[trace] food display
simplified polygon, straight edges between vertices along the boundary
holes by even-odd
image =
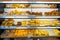
[[[5,30],[1,32],[3,33],[0,33],[0,38],[25,38],[25,37],[30,39],[31,38],[35,37],[33,38],[37,37],[35,38],[46,37],[57,37],[55,36],[60,37],[60,30],[57,29],[60,28],[60,17],[59,19],[60,15],[60,8],[59,10],[60,6],[58,9],[58,4],[60,5],[59,3],[44,3],[45,2],[41,3],[34,3],[36,2],[32,3],[31,2],[27,3],[23,2],[22,4],[22,2],[16,3],[15,4],[16,1],[15,0],[12,1],[15,1],[13,4],[13,2],[11,3],[3,3],[5,4],[0,6],[1,7],[3,7],[3,11],[1,8],[0,13],[0,29],[4,30],[3,29]],[[25,0],[20,0],[23,1]],[[41,0],[37,0],[39,1]],[[18,0],[17,1],[18,2]]]

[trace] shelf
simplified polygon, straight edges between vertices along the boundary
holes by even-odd
[[[31,34],[24,36],[10,36],[13,35],[13,33],[11,34],[10,35],[11,31],[7,37],[7,35],[4,31],[1,35],[1,38],[16,38],[23,37],[21,38],[25,37],[29,38],[34,37],[60,37],[60,36],[58,36],[54,33],[53,29],[39,29],[42,30],[48,30],[49,34],[50,35],[45,36],[41,36],[37,35],[38,36],[30,35]]]
[[[5,26],[0,26],[0,29],[49,29],[60,28],[60,27],[32,27],[26,26],[28,27],[22,27],[10,26],[11,27]]]
[[[0,18],[31,18],[29,19],[34,18],[60,18],[60,16],[31,16],[23,15],[21,16],[0,16]]]
[[[38,9],[43,10],[43,9],[46,10],[52,10],[50,9],[54,10],[58,10],[58,8],[37,8]],[[5,8],[3,8],[8,10],[11,9],[9,10],[13,9],[17,9],[18,10],[23,9],[27,10],[25,9],[31,9],[31,8]],[[37,9],[36,8],[32,8],[33,9]],[[38,11],[39,11],[40,10],[38,10]]]

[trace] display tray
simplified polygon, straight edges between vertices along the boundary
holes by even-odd
[[[10,8],[11,9],[6,8],[5,7],[4,12],[0,17],[1,18],[60,18],[60,10],[57,9],[59,8],[54,9],[46,8],[23,8],[25,9],[20,8],[16,9],[12,8],[14,9]],[[22,10],[23,10],[23,11],[22,12]]]
[[[29,29],[34,28],[40,28],[38,27],[45,28],[59,28],[60,26],[60,20],[56,19],[14,19],[10,18],[8,19],[0,19],[0,29],[18,29],[29,28],[27,29],[31,28]]]
[[[1,33],[0,37],[3,38],[14,38],[25,37],[29,38],[34,37],[60,37],[60,34],[58,34],[59,31],[55,29],[46,29],[42,28],[44,29],[27,29],[23,30],[25,29],[21,30],[22,29],[16,30],[6,30],[2,33]]]

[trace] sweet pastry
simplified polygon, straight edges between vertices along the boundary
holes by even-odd
[[[45,16],[60,16],[60,11],[56,10],[54,10],[50,12],[45,12]]]

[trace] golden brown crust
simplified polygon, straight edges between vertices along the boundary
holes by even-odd
[[[45,16],[60,16],[60,11],[56,10],[54,10],[50,12],[45,12]]]

